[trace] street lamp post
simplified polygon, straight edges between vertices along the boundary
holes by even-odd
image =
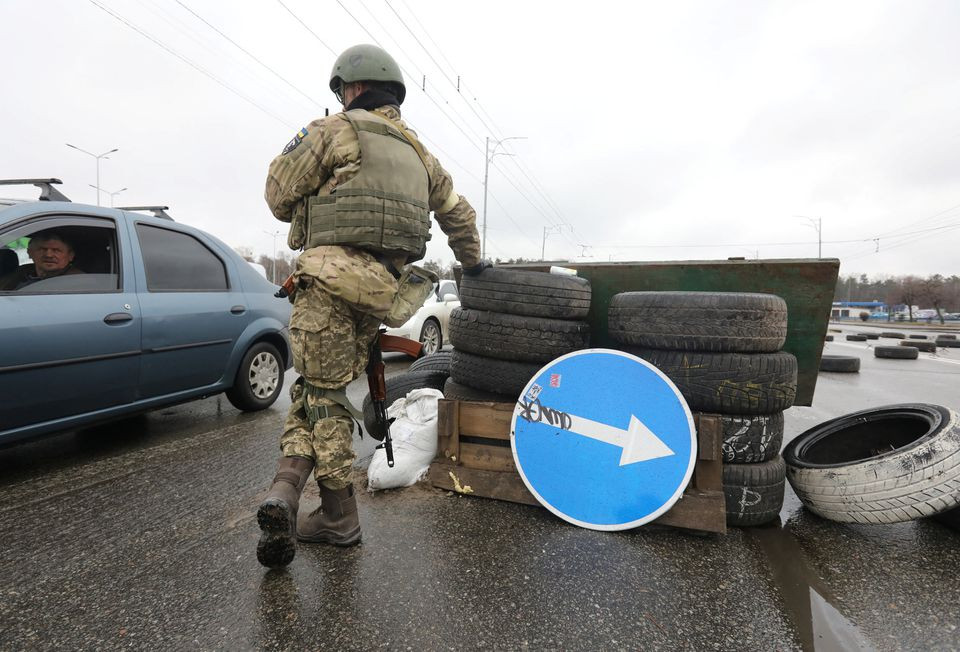
[[[69,143],[65,143],[67,146],[82,152],[93,157],[96,161],[96,177],[97,199],[97,206],[100,206],[100,158],[108,158],[108,155],[119,150],[115,148],[101,154],[97,155]]]
[[[818,236],[818,259],[822,257],[822,218],[816,218],[803,215],[795,215],[795,217],[806,219],[811,227],[814,228]]]
[[[114,200],[115,196],[119,194],[128,189],[129,188],[125,187],[117,191],[111,192],[93,185],[94,184],[87,184],[91,187],[93,187],[99,191],[103,190],[102,191],[110,195],[110,205],[112,209],[114,206]]]
[[[272,268],[271,275],[273,284],[276,284],[276,252],[277,248],[276,245],[276,240],[277,236],[282,235],[282,232],[270,232],[263,230],[263,232],[267,234],[272,236],[273,243]]]
[[[484,183],[483,213],[482,234],[481,258],[485,258],[486,223],[487,209],[488,179],[489,165],[491,160],[497,155],[512,155],[505,152],[496,152],[497,148],[504,142],[509,140],[526,139],[526,137],[508,137],[498,140],[494,140],[494,146],[492,150],[490,148],[490,137],[487,137],[485,143],[485,164]]]

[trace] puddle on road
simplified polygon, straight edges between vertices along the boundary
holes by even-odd
[[[801,644],[805,650],[821,652],[837,650],[872,650],[876,649],[856,626],[835,607],[836,600],[832,597],[824,582],[809,564],[801,547],[790,531],[782,527],[779,521],[771,525],[745,529],[746,536],[756,542],[764,553],[774,580],[780,590],[789,616],[798,629]]]

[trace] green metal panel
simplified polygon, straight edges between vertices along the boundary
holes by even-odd
[[[821,355],[840,265],[839,259],[803,259],[739,260],[608,263],[557,263],[576,269],[579,275],[591,281],[592,299],[588,320],[591,328],[591,346],[614,348],[608,334],[607,313],[613,294],[629,291],[678,291],[759,292],[778,295],[786,301],[788,308],[788,333],[784,349],[798,357],[798,389],[795,405],[812,405]],[[548,271],[549,265],[540,264],[530,265],[508,265],[513,268]]]

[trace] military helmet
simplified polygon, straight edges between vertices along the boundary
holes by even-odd
[[[337,59],[333,67],[330,80],[330,89],[337,93],[342,83],[369,81],[388,82],[394,84],[396,88],[398,101],[402,103],[405,96],[405,87],[400,67],[390,54],[378,46],[366,44],[362,44],[348,48]]]

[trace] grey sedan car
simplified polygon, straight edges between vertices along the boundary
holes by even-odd
[[[232,404],[243,411],[269,408],[281,391],[283,375],[292,363],[288,337],[289,302],[273,297],[276,288],[222,241],[198,229],[174,221],[158,206],[149,211],[98,207],[69,202],[52,186],[58,180],[15,180],[34,184],[43,189],[42,201],[4,202],[0,207],[0,443],[107,420],[224,392]]]

